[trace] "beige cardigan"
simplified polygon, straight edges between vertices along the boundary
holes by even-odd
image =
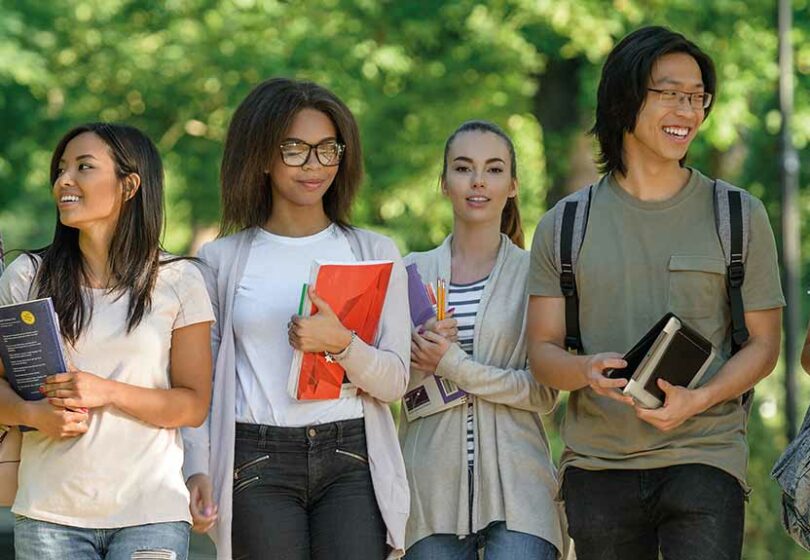
[[[557,392],[538,383],[528,369],[525,327],[527,302],[526,287],[530,254],[516,246],[503,234],[497,260],[483,291],[474,327],[474,349],[472,359],[457,345],[453,344],[438,365],[436,373],[454,382],[474,397],[475,462],[472,530],[477,533],[493,521],[505,521],[508,529],[538,536],[552,543],[562,554],[568,542],[560,505],[555,502],[558,485],[548,443],[540,417],[555,408]],[[470,528],[466,447],[466,405],[409,422],[401,415],[400,434],[411,493],[411,513],[406,532],[406,548],[428,535],[440,533],[467,535]],[[450,280],[451,253],[449,236],[440,247],[428,252],[410,254],[405,260],[407,264],[416,263],[424,282],[434,281],[438,276]],[[409,388],[413,387],[426,374],[414,370]]]
[[[399,558],[404,552],[404,535],[409,506],[409,496],[403,461],[392,416],[387,403],[399,400],[404,394],[409,374],[410,330],[408,319],[407,278],[398,249],[390,239],[368,231],[351,228],[345,233],[357,260],[393,260],[394,264],[375,345],[371,346],[356,338],[341,363],[351,381],[361,389],[371,476],[378,505],[387,528],[387,543],[393,550],[388,558]],[[213,329],[214,383],[210,415],[203,427],[183,429],[185,449],[184,473],[187,478],[196,473],[206,473],[212,478],[215,500],[219,508],[219,520],[209,533],[216,544],[218,560],[231,560],[232,491],[235,433],[235,346],[233,326],[233,308],[235,292],[244,270],[256,229],[249,229],[204,245],[198,256],[205,262],[201,267],[217,320]]]

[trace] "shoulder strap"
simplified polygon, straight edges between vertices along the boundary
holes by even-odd
[[[3,240],[2,235],[2,233],[0,233],[0,274],[2,274],[4,270],[5,265],[4,260],[5,256]]]
[[[593,187],[592,185],[567,196],[558,203],[555,218],[554,241],[554,250],[555,264],[559,275],[560,287],[565,299],[565,311],[566,333],[565,341],[566,349],[578,353],[583,351],[579,323],[579,300],[576,285],[575,271],[587,224]]]
[[[751,197],[747,191],[733,186],[721,180],[716,180],[714,186],[714,202],[716,227],[723,251],[727,268],[727,286],[729,298],[732,326],[732,353],[736,353],[749,338],[749,333],[745,324],[742,289],[745,273],[745,262],[747,257],[750,227],[750,217]]]

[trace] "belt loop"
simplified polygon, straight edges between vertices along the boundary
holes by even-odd
[[[267,437],[267,431],[268,427],[264,424],[260,424],[259,427],[258,439],[257,443],[262,446],[266,443]]]
[[[342,443],[344,422],[342,421],[338,421],[337,423],[336,421],[337,435],[337,445],[338,447],[342,447],[343,441]]]

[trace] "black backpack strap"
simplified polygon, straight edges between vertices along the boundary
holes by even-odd
[[[742,293],[742,287],[745,276],[745,262],[747,257],[750,211],[750,194],[719,180],[714,184],[716,225],[726,261],[727,271],[726,278],[732,327],[732,354],[736,353],[749,338],[744,315],[745,311]]]
[[[576,283],[576,267],[586,228],[593,186],[589,186],[574,193],[559,202],[555,219],[555,259],[559,277],[560,287],[565,300],[565,318],[566,328],[565,345],[566,349],[572,352],[579,353],[583,352],[579,320],[579,301]]]
[[[0,274],[2,274],[4,270],[5,265],[4,261],[5,255],[2,233],[0,233]]]

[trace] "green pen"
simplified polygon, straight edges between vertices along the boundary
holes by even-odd
[[[304,307],[307,294],[308,284],[304,283],[302,287],[298,311],[298,316],[302,316],[304,312]]]

